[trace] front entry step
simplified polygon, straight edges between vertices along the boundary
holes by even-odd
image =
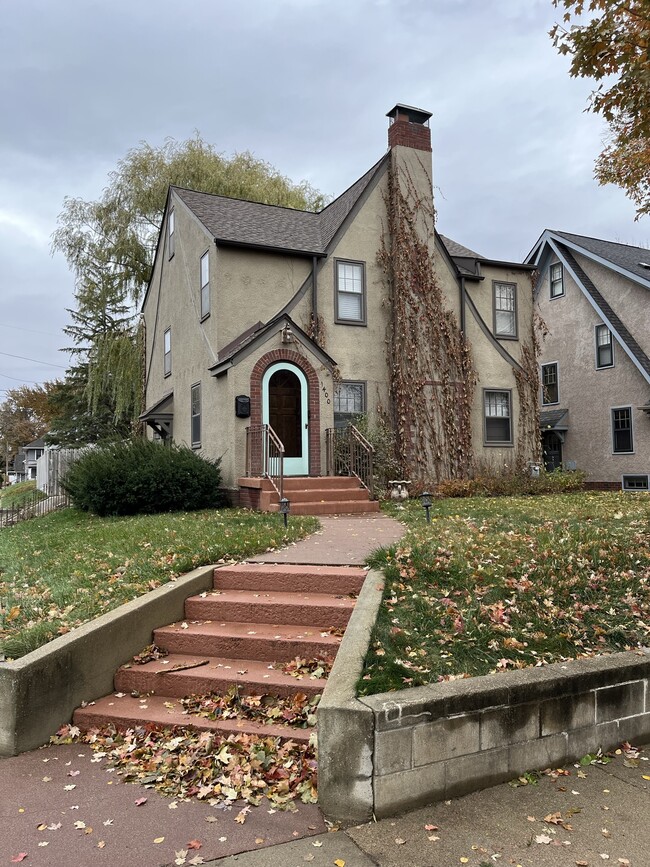
[[[368,490],[362,485],[356,477],[339,476],[327,477],[284,477],[283,494],[290,502],[290,513],[296,515],[363,514],[379,512],[379,503],[370,499]],[[279,512],[279,496],[268,478],[240,478],[238,482],[240,491],[241,504],[264,511]]]
[[[265,724],[249,718],[212,718],[192,710],[192,701],[187,708],[180,700],[189,696],[230,695],[274,696],[281,700],[311,702],[322,690],[367,571],[357,567],[303,566],[276,564],[243,563],[214,569],[213,591],[186,599],[185,620],[154,630],[155,651],[150,651],[147,662],[140,658],[118,669],[114,679],[115,692],[74,711],[74,723],[85,731],[112,724],[120,728],[180,726],[229,734],[245,734],[307,742],[314,729],[292,725]]]

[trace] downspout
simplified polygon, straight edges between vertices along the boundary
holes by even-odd
[[[316,334],[318,334],[318,310],[317,287],[317,257],[313,255],[312,260],[312,314],[314,322],[314,326],[316,330]]]
[[[465,338],[466,322],[466,300],[465,277],[461,275],[460,278],[460,330]]]

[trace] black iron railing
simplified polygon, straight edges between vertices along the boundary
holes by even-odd
[[[66,507],[70,505],[69,497],[62,489],[57,486],[56,492],[51,494],[47,491],[35,490],[27,495],[21,496],[20,502],[14,505],[3,506],[0,498],[0,529],[34,517],[39,517],[57,509]],[[4,490],[10,491],[10,488]]]
[[[326,467],[327,475],[342,475],[355,476],[364,487],[369,491],[370,497],[374,498],[374,470],[373,466],[374,448],[354,425],[350,424],[345,427],[337,428],[330,428],[326,430]]]

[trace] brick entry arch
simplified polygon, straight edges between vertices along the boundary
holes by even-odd
[[[320,385],[318,376],[312,365],[300,354],[291,350],[278,349],[267,353],[258,360],[252,370],[250,382],[251,410],[251,425],[262,425],[262,379],[265,372],[271,365],[280,362],[286,362],[294,365],[300,369],[307,378],[308,388],[308,409],[309,429],[308,433],[309,455],[309,476],[320,476],[321,468],[320,403]]]

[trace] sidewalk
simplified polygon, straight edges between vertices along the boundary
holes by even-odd
[[[47,747],[11,758],[0,758],[0,865],[14,863],[47,867],[82,867],[97,863],[109,867],[166,867],[170,865],[195,864],[251,850],[259,850],[263,860],[278,850],[274,846],[317,834],[327,840],[327,829],[317,806],[297,803],[295,812],[270,810],[270,803],[250,810],[243,825],[234,820],[242,806],[241,802],[228,811],[196,799],[186,802],[174,801],[140,785],[124,784],[86,744]],[[283,550],[253,558],[258,562],[335,565],[362,565],[372,549],[398,541],[405,529],[396,521],[380,514],[371,516],[341,516],[321,518],[322,530]]]
[[[608,864],[618,867],[646,867],[650,862],[650,780],[650,763],[643,752],[637,767],[626,767],[622,754],[607,765],[591,765],[581,769],[568,764],[569,776],[543,776],[537,784],[514,788],[506,784],[394,818],[293,842],[265,850],[207,862],[214,867],[302,867],[306,862],[316,867],[345,864],[345,867],[434,867],[512,865],[523,867],[592,867]]]

